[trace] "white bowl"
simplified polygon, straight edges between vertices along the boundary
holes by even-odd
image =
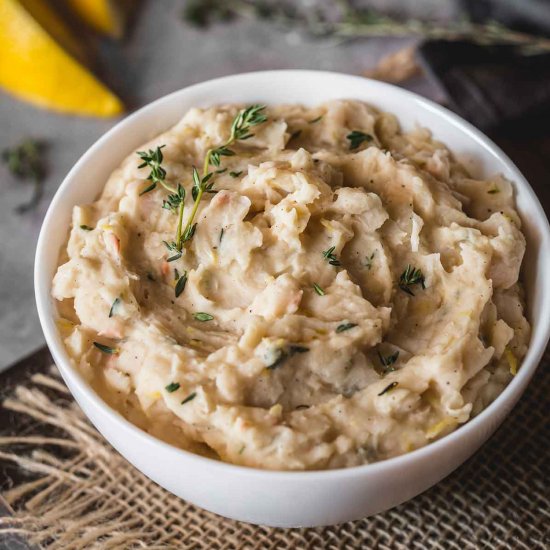
[[[343,74],[299,70],[249,73],[222,78],[189,87],[157,100],[120,122],[93,145],[74,166],[58,190],[47,212],[38,241],[35,268],[35,287],[38,312],[47,343],[66,383],[82,409],[105,438],[132,464],[157,483],[182,498],[223,516],[254,523],[275,526],[318,526],[362,518],[390,508],[424,491],[450,473],[472,455],[491,435],[515,405],[533,375],[547,343],[550,331],[550,228],[540,203],[526,180],[502,151],[471,125],[445,109],[421,97],[388,84]],[[202,457],[166,444],[140,430],[104,403],[71,364],[55,324],[56,308],[50,294],[52,280],[58,264],[58,255],[66,240],[73,206],[95,200],[108,176],[131,151],[171,126],[191,107],[233,102],[245,103],[260,102],[269,104],[294,103],[313,105],[336,98],[359,99],[397,115],[404,129],[417,124],[428,127],[476,174],[501,173],[514,182],[528,245],[523,274],[527,293],[529,318],[533,328],[529,350],[517,375],[494,402],[478,416],[451,434],[421,449],[382,462],[340,470],[297,472],[275,472],[237,466]]]

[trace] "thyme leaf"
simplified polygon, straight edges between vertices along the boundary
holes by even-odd
[[[358,149],[360,145],[366,141],[372,141],[373,137],[369,134],[367,134],[361,131],[355,130],[349,134],[345,137],[350,141],[350,150]]]
[[[316,293],[320,296],[324,296],[325,294],[325,293],[324,289],[314,282],[313,285],[312,285]]]
[[[376,395],[381,396],[395,388],[398,384],[399,383],[395,381],[391,383],[386,387],[379,393]]]
[[[193,400],[196,396],[197,395],[196,392],[193,392],[184,399],[182,400],[181,405],[183,405]]]
[[[387,374],[387,373],[395,371],[395,369],[393,366],[397,360],[399,356],[399,351],[396,352],[387,356],[383,356],[379,350],[377,353],[383,368],[383,374]]]
[[[85,231],[92,231],[94,228],[90,226],[82,224],[82,225],[78,226],[81,227],[79,228]]]
[[[187,271],[184,271],[184,272],[177,280],[175,287],[175,294],[176,298],[180,296],[184,290],[186,285],[187,279],[188,278]]]
[[[194,319],[201,322],[204,322],[213,320],[215,318],[211,314],[203,312],[194,312],[193,315]]]
[[[309,121],[309,124],[314,124],[318,122],[322,119],[324,115],[321,115],[317,117],[316,118]]]
[[[165,389],[168,393],[172,393],[176,391],[180,388],[180,384],[177,382],[172,382],[166,386]]]
[[[120,350],[117,348],[110,347],[95,341],[94,340],[93,345],[102,352],[106,354],[118,354]]]
[[[117,297],[113,302],[110,309],[108,316],[110,318],[112,317],[117,306],[121,301],[119,297]]]
[[[240,176],[243,172],[242,170],[240,171],[230,171],[229,174],[231,177],[236,178]]]
[[[297,353],[305,353],[309,351],[309,348],[299,345],[293,344],[288,346],[276,349],[275,358],[273,362],[265,367],[269,370],[273,370],[283,365],[283,363]]]
[[[359,326],[355,323],[343,323],[339,325],[338,325],[336,329],[336,333],[341,333],[345,331],[349,330],[357,326]]]

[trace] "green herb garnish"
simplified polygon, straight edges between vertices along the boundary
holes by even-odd
[[[175,287],[175,294],[176,298],[179,297],[184,290],[186,285],[187,279],[188,278],[187,271],[184,271],[183,275],[180,276],[177,280]]]
[[[372,141],[373,137],[369,134],[356,130],[354,130],[349,134],[345,137],[350,141],[350,150],[357,149],[360,145],[366,141]]]
[[[290,358],[297,353],[305,353],[309,351],[309,348],[299,345],[290,345],[283,348],[277,348],[275,355],[275,360],[269,365],[265,367],[268,369],[273,370],[281,366],[286,360]]]
[[[322,252],[323,256],[328,262],[330,265],[337,266],[341,266],[341,262],[338,259],[334,253],[335,247],[336,246],[333,246],[328,249]]]
[[[95,341],[94,340],[93,344],[95,347],[104,353],[109,354],[118,354],[120,350],[117,348],[110,347]]]
[[[34,187],[32,196],[28,202],[19,205],[16,209],[18,213],[22,214],[37,207],[42,197],[43,191],[43,182],[46,175],[46,162],[44,157],[46,150],[46,143],[32,139],[27,139],[18,145],[9,149],[5,149],[2,153],[2,159],[13,176],[20,180],[28,180],[32,181]]]
[[[377,353],[383,368],[383,373],[385,374],[389,372],[396,371],[393,365],[397,360],[399,356],[399,351],[396,352],[387,356],[383,356],[379,351]]]
[[[204,192],[215,192],[212,188],[213,182],[208,183],[213,174],[209,170],[210,164],[219,168],[221,161],[221,157],[235,155],[235,152],[229,148],[235,141],[250,139],[254,135],[251,131],[252,128],[267,121],[267,117],[264,112],[266,106],[262,105],[252,105],[240,111],[233,121],[229,138],[221,145],[208,150],[204,160],[203,167],[202,176],[200,176],[197,170],[193,167],[193,176],[194,184],[192,192],[194,203],[192,211],[183,233],[178,232],[179,237],[176,238],[176,243],[181,251],[184,242],[191,239],[195,231],[196,224],[194,222],[201,199]]]
[[[417,284],[421,285],[422,289],[426,289],[424,277],[420,269],[413,268],[409,263],[406,268],[400,277],[399,282],[399,288],[411,296],[416,296],[413,292],[410,287]]]
[[[224,228],[222,228],[220,232],[219,239],[219,244],[220,246],[224,235]]]
[[[315,291],[318,295],[323,296],[325,295],[325,293],[324,289],[314,282],[313,285],[312,285]]]
[[[357,326],[359,326],[355,323],[344,323],[339,325],[338,325],[336,329],[336,333],[340,333],[351,329]]]
[[[150,186],[142,191],[140,195],[156,188],[157,184],[162,185],[165,189],[171,193],[175,193],[177,190],[165,182],[166,172],[161,165],[163,161],[163,155],[161,149],[165,147],[165,145],[160,145],[155,150],[143,151],[139,151],[136,153],[143,162],[137,168],[142,168],[146,166],[150,168],[150,173],[146,178],[152,182]]]
[[[496,194],[500,192],[500,190],[499,188],[495,186],[495,187],[487,191],[488,194]]]
[[[229,174],[231,177],[236,178],[240,176],[243,172],[244,171],[230,171]]]
[[[117,306],[121,301],[120,298],[117,297],[113,302],[110,309],[108,316],[110,318],[112,317]]]
[[[309,124],[314,124],[320,121],[323,117],[323,115],[321,115],[317,117],[316,118],[309,121]]]
[[[378,394],[376,395],[381,396],[395,388],[398,384],[398,382],[395,382],[395,381],[391,383],[386,387]]]
[[[197,321],[204,322],[213,320],[214,318],[211,314],[203,312],[196,312],[192,314],[194,315],[193,316]]]
[[[79,228],[85,231],[92,231],[94,228],[90,226],[82,224],[82,225],[78,226],[81,227]]]
[[[193,400],[196,396],[197,395],[196,392],[193,392],[184,399],[182,400],[181,405],[183,405]]]
[[[180,384],[177,382],[172,382],[165,387],[165,389],[168,393],[172,393],[179,389],[180,388]]]

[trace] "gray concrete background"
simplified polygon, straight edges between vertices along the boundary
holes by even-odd
[[[358,74],[374,65],[380,57],[412,42],[404,39],[370,39],[345,43],[330,39],[312,39],[265,22],[240,21],[216,25],[204,31],[192,28],[181,20],[182,2],[177,0],[151,1],[143,3],[130,35],[122,44],[100,43],[98,53],[102,66],[103,79],[135,109],[161,96],[186,86],[215,77],[254,70],[293,68],[321,69]],[[66,173],[85,150],[116,122],[59,115],[36,108],[12,98],[0,91],[0,150],[14,145],[29,136],[49,142],[49,171],[45,187],[45,196],[38,210],[22,217],[14,212],[15,207],[30,196],[31,186],[14,180],[3,165],[0,169],[0,370],[43,344],[43,338],[35,308],[33,282],[33,267],[35,247],[41,223],[49,202]],[[419,77],[408,84],[409,88],[422,94],[437,99],[438,90],[425,80]]]

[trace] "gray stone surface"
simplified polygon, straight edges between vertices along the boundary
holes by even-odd
[[[215,26],[205,31],[193,29],[180,20],[182,3],[176,0],[152,1],[143,3],[130,36],[121,44],[100,43],[98,50],[104,79],[135,109],[163,95],[188,85],[216,77],[246,71],[291,68],[323,69],[357,74],[370,67],[383,55],[406,45],[411,40],[389,39],[362,40],[345,43],[329,39],[318,40],[304,37],[294,30],[285,30],[264,22],[241,21]],[[59,115],[33,107],[10,97],[0,91],[0,150],[13,145],[28,136],[46,140],[50,143],[49,158],[50,168],[43,202],[36,212],[23,216],[15,215],[14,208],[27,199],[31,191],[29,186],[13,180],[4,167],[0,168],[0,370],[44,343],[35,308],[32,272],[35,248],[41,222],[49,201],[67,172],[83,152],[102,134],[116,122]],[[410,83],[411,89],[432,97],[438,93],[426,80],[418,79]]]

